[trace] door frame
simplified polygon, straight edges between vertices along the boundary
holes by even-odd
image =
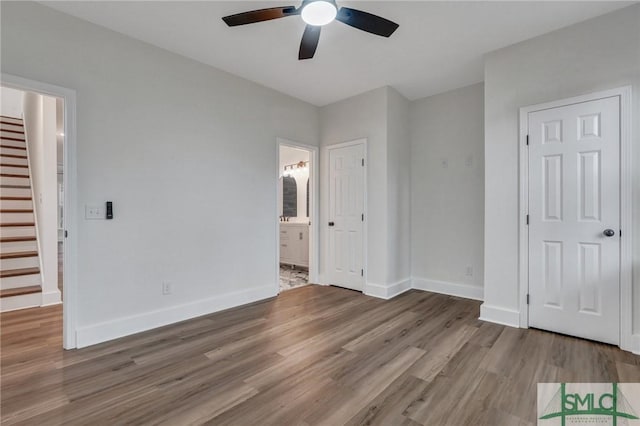
[[[309,220],[311,223],[309,231],[309,283],[318,283],[319,257],[319,243],[318,208],[319,186],[318,147],[294,141],[284,138],[277,137],[276,152],[276,182],[278,182],[280,177],[280,148],[285,147],[294,148],[309,151],[309,175],[310,181],[309,188],[310,192],[309,197]],[[279,207],[276,201],[275,215],[276,255],[276,295],[280,290],[280,236]],[[278,200],[278,185],[276,184],[275,200]]]
[[[529,289],[528,275],[529,265],[529,248],[528,228],[526,217],[528,213],[529,179],[527,139],[528,127],[528,113],[612,97],[619,97],[620,117],[620,222],[622,233],[620,240],[620,342],[619,347],[624,350],[631,351],[633,347],[632,288],[632,177],[631,136],[632,116],[631,100],[632,90],[630,85],[622,87],[554,101],[523,107],[519,110],[519,261],[519,327],[529,328],[529,314],[527,300]]]
[[[64,99],[64,149],[63,182],[65,191],[64,204],[64,229],[67,233],[63,246],[63,349],[76,349],[77,311],[77,216],[78,209],[77,192],[77,163],[76,140],[76,90],[32,80],[9,74],[3,73],[0,76],[0,83],[4,86],[15,89],[34,92],[45,95]]]
[[[324,173],[323,184],[325,191],[326,202],[323,206],[323,216],[328,222],[329,218],[330,175],[330,171],[329,150],[343,148],[363,144],[364,169],[363,190],[363,210],[364,215],[363,228],[363,249],[362,253],[363,259],[363,283],[361,293],[367,294],[368,270],[368,222],[369,218],[368,211],[368,144],[366,137],[354,140],[323,146],[322,151],[323,162],[322,169]],[[331,285],[331,278],[328,272],[329,246],[329,231],[328,227],[323,227],[322,236],[324,242],[323,247],[324,268],[323,280],[325,285]]]

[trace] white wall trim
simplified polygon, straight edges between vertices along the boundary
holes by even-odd
[[[411,278],[408,278],[392,283],[387,286],[382,285],[373,283],[366,283],[363,292],[364,294],[370,296],[387,300],[391,299],[407,291],[412,289],[412,282]]]
[[[309,165],[310,191],[309,201],[310,205],[309,207],[310,213],[309,220],[311,224],[309,231],[309,283],[317,283],[319,274],[319,255],[320,251],[319,226],[319,167],[319,147],[301,143],[278,137],[276,139],[276,182],[278,182],[280,175],[280,147],[289,147],[308,151],[310,160]],[[280,234],[279,207],[276,201],[275,219],[276,249],[276,291],[279,291],[280,275],[279,267],[280,263]],[[275,196],[278,200],[278,189],[276,183],[276,191]]]
[[[484,302],[480,307],[480,320],[517,328],[519,327],[520,316],[520,312],[514,310],[488,305]]]
[[[42,299],[41,306],[45,306],[54,305],[62,303],[61,297],[61,293],[57,288],[56,290],[49,292],[43,292],[42,295]]]
[[[519,327],[528,328],[529,321],[526,300],[526,295],[528,291],[528,228],[526,224],[526,215],[528,211],[528,152],[526,148],[526,138],[528,130],[528,114],[532,112],[612,97],[619,97],[620,103],[620,212],[620,224],[622,232],[620,243],[620,349],[632,351],[633,341],[632,290],[633,286],[632,275],[632,176],[632,106],[631,102],[632,90],[631,86],[617,88],[520,108],[519,115],[519,224]]]
[[[0,81],[3,86],[25,91],[31,91],[46,95],[64,99],[64,180],[65,195],[64,206],[65,218],[64,229],[68,231],[68,236],[64,243],[63,273],[64,277],[63,286],[64,290],[63,311],[63,348],[68,349],[76,348],[77,310],[77,215],[78,210],[77,197],[77,165],[76,142],[76,94],[75,90],[27,79],[9,74],[1,73]]]
[[[164,326],[246,304],[277,296],[272,284],[230,293],[198,301],[134,315],[79,328],[77,332],[77,347],[80,348]]]
[[[483,299],[484,291],[483,287],[464,283],[458,283],[435,280],[424,278],[418,278],[414,277],[412,280],[412,288],[432,292],[482,301]]]

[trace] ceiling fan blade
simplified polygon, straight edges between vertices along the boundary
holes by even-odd
[[[317,48],[321,31],[321,27],[317,26],[307,25],[304,31],[300,46],[299,53],[299,60],[309,59],[313,57]]]
[[[299,11],[293,6],[288,6],[284,7],[279,7],[269,8],[245,12],[227,16],[222,18],[225,23],[230,27],[235,26],[248,24],[286,17],[299,14]]]
[[[358,29],[381,36],[388,37],[392,35],[399,25],[382,17],[358,10],[342,7],[338,12],[335,19]]]

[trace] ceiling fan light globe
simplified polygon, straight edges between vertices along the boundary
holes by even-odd
[[[322,26],[328,24],[334,20],[337,14],[337,8],[333,3],[323,0],[319,0],[307,4],[303,9],[301,13],[301,16],[304,22],[310,25],[317,26]]]

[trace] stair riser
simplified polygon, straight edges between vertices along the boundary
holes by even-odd
[[[0,188],[0,192],[2,196],[9,197],[31,197],[31,189],[29,188]]]
[[[30,241],[8,242],[4,242],[0,243],[1,251],[4,253],[9,253],[23,251],[37,251],[37,245],[35,239]]]
[[[19,137],[5,136],[0,137],[0,144],[4,146],[14,147],[18,148],[25,148],[26,146],[25,141],[21,141],[11,140],[14,139],[19,139],[23,137],[19,135],[17,136]],[[26,152],[24,151],[26,150],[22,149],[23,153]]]
[[[18,185],[23,186],[30,185],[30,182],[28,177],[0,177],[0,184],[5,185]]]
[[[0,289],[4,290],[8,289],[15,288],[25,287],[33,285],[41,285],[41,281],[40,274],[31,274],[29,275],[23,275],[14,277],[0,278]]]
[[[11,130],[20,132],[24,132],[24,127],[20,125],[14,124],[10,124],[0,123],[0,130]],[[1,120],[4,121],[4,120],[5,119]]]
[[[18,124],[22,124],[23,122],[22,118],[8,117],[4,117],[4,116],[0,118],[0,120],[3,122],[13,123]]]
[[[0,202],[2,209],[31,209],[33,208],[33,204],[31,200],[2,200]],[[4,192],[3,190],[3,194],[4,196]]]
[[[28,163],[27,159],[8,157],[0,157],[0,161],[2,164],[13,165],[26,166],[29,164]]]
[[[0,173],[5,174],[16,174],[29,176],[29,170],[28,168],[18,167],[5,166],[1,166],[0,169]]]
[[[23,222],[34,223],[34,217],[33,213],[0,213],[0,223],[18,223]]]
[[[23,268],[39,267],[39,259],[36,255],[32,257],[19,258],[9,259],[4,259],[0,260],[0,270],[22,269]]]
[[[15,155],[25,156],[26,154],[26,150],[22,149],[17,149],[9,147],[4,147],[4,146],[0,148],[0,154]],[[4,145],[4,143],[1,144]]]
[[[3,238],[12,237],[20,237],[35,236],[35,226],[23,226],[19,227],[0,227],[0,234]]]

